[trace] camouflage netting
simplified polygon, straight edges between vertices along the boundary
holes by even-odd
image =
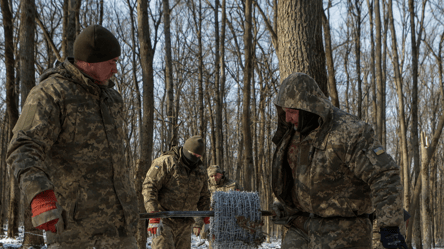
[[[266,239],[262,231],[262,224],[259,194],[255,192],[247,192],[231,191],[227,192],[217,191],[212,195],[212,208],[214,211],[214,217],[211,217],[210,222],[210,238],[213,238],[213,249],[220,249],[235,248],[244,249],[257,248]]]

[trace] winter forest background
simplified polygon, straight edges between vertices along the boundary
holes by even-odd
[[[17,184],[5,162],[6,147],[28,92],[38,81],[38,77],[45,69],[54,67],[54,62],[71,56],[76,35],[88,25],[100,24],[113,32],[120,42],[122,51],[114,81],[125,101],[126,161],[134,177],[134,186],[140,195],[143,180],[152,160],[175,144],[181,145],[189,136],[201,134],[207,141],[205,165],[218,164],[246,190],[259,192],[263,209],[270,209],[273,198],[270,185],[271,165],[274,148],[271,140],[277,124],[274,100],[281,81],[292,72],[299,71],[311,75],[335,105],[371,124],[382,143],[401,168],[404,187],[404,207],[412,215],[406,237],[410,246],[429,248],[444,244],[444,187],[443,180],[444,144],[441,135],[444,124],[444,81],[443,76],[444,0],[437,0],[194,0],[1,0],[0,60],[0,223],[9,224],[7,235],[14,238],[22,221],[26,231],[24,245],[41,243],[41,232],[32,228],[29,209],[23,208]],[[275,226],[266,217],[264,231],[272,236],[281,236],[281,227]],[[142,249],[146,241],[145,222],[139,222],[138,243]],[[140,212],[145,212],[140,199]]]

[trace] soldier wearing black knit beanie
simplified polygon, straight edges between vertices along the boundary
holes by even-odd
[[[103,85],[107,85],[110,78],[116,73],[117,73],[116,62],[121,53],[121,51],[119,43],[113,34],[105,28],[99,25],[90,25],[79,34],[74,43],[74,53],[75,65],[85,74],[93,79],[96,84]]]
[[[25,205],[32,210],[31,222],[35,228],[46,231],[46,243],[48,249],[108,248],[119,249],[137,249],[137,242],[135,237],[138,221],[137,195],[131,184],[129,169],[125,165],[123,100],[121,94],[113,88],[114,83],[109,79],[117,72],[116,63],[121,52],[119,43],[111,32],[99,25],[91,25],[80,33],[74,43],[74,58],[68,57],[64,62],[57,62],[55,67],[44,71],[40,77],[38,84],[30,91],[14,130],[8,151],[7,160],[18,181],[27,201]]]

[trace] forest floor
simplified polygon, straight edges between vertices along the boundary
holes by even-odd
[[[19,236],[13,239],[11,238],[7,238],[6,235],[7,227],[5,226],[0,234],[0,249],[16,249],[21,248],[24,236],[24,231],[23,227],[19,227]],[[192,235],[192,239],[191,248],[196,249],[203,249],[208,248],[208,241],[202,240],[194,235]],[[264,243],[258,248],[265,249],[269,249],[280,248],[281,240],[276,239],[272,239],[270,243]],[[146,248],[151,249],[151,238],[148,238]],[[45,246],[40,249],[46,249],[46,246]]]

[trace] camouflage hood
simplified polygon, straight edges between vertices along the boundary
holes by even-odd
[[[292,126],[291,124],[286,121],[284,108],[289,108],[302,110],[310,113],[314,113],[321,118],[319,123],[325,128],[321,130],[326,130],[325,124],[331,119],[334,106],[332,105],[330,101],[322,92],[313,78],[303,73],[293,73],[284,80],[281,85],[277,96],[274,101],[277,109],[278,117],[278,127],[275,135],[272,141],[276,144],[281,140],[284,135]]]
[[[330,101],[322,92],[313,78],[303,73],[293,73],[282,82],[279,92],[274,102],[277,107],[280,115],[283,111],[283,108],[290,108],[302,110],[313,113],[321,117],[324,122],[326,121],[328,116],[331,111],[332,105]]]

